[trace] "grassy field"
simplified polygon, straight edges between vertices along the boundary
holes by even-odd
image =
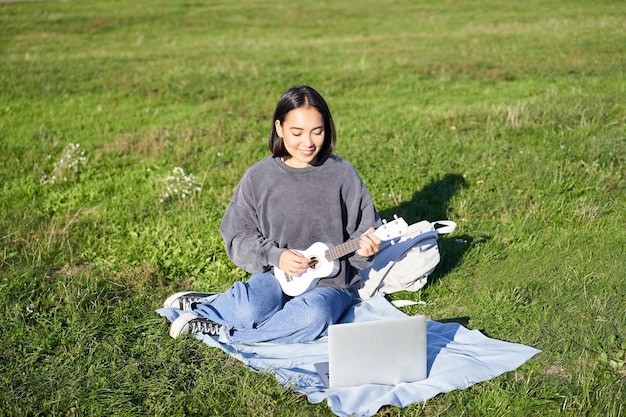
[[[254,373],[226,355],[191,338],[170,339],[166,322],[153,312],[171,292],[188,289],[220,291],[247,275],[229,262],[217,227],[240,175],[249,165],[267,154],[266,141],[274,105],[284,90],[295,84],[311,84],[327,98],[338,128],[338,154],[355,164],[384,217],[400,214],[410,222],[448,218],[459,223],[455,234],[440,240],[444,259],[423,291],[396,295],[426,302],[404,311],[444,321],[456,321],[498,339],[531,345],[543,351],[512,373],[402,409],[384,407],[380,416],[626,416],[626,9],[622,0],[582,1],[339,0],[331,2],[243,1],[85,1],[0,2],[0,333],[0,416],[331,416],[326,404],[313,405],[279,385],[272,375]]]

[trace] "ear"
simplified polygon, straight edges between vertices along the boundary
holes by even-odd
[[[275,123],[275,128],[278,136],[282,139],[284,138],[282,126],[279,120],[276,120]]]

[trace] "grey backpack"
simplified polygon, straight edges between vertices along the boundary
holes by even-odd
[[[437,240],[439,235],[451,233],[456,229],[456,223],[448,220],[443,220],[432,222],[425,220],[408,226],[408,232],[396,242],[386,241],[382,243],[372,265],[368,268],[360,271],[361,281],[361,287],[358,291],[360,298],[368,299],[376,295],[383,295],[401,291],[417,291],[425,285],[428,277],[433,271],[441,259]]]

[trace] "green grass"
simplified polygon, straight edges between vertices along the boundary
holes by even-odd
[[[402,409],[385,407],[379,415],[508,416],[626,416],[626,283],[626,78],[626,13],[622,1],[405,1],[263,2],[254,0],[198,2],[175,1],[61,1],[0,3],[0,304],[4,309],[0,325],[0,416],[136,415],[233,415],[330,416],[333,412],[281,387],[271,374],[255,374],[223,353],[189,338],[172,340],[165,322],[153,312],[169,293],[183,289],[222,290],[247,275],[232,265],[226,256],[217,226],[238,180],[249,165],[267,154],[266,139],[274,106],[282,92],[293,84],[311,84],[327,98],[340,133],[337,153],[355,164],[384,217],[400,214],[409,221],[451,219],[459,223],[455,234],[440,240],[444,259],[423,291],[396,295],[427,302],[404,310],[442,321],[455,320],[495,338],[532,345],[543,351],[512,373]],[[194,176],[202,189],[186,198],[165,198],[167,180],[175,166]],[[62,171],[58,162],[68,143],[78,144],[88,160],[75,171]],[[56,165],[65,180],[48,183]]]

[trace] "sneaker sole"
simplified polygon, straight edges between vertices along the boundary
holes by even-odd
[[[169,331],[169,335],[173,338],[176,338],[182,335],[189,333],[189,322],[200,317],[193,313],[185,313],[176,318],[172,323]]]
[[[217,294],[215,293],[206,293],[190,291],[183,292],[178,292],[172,295],[165,300],[163,304],[163,308],[181,308],[178,300],[181,296],[190,295],[195,295],[199,297],[197,298],[202,298]]]

